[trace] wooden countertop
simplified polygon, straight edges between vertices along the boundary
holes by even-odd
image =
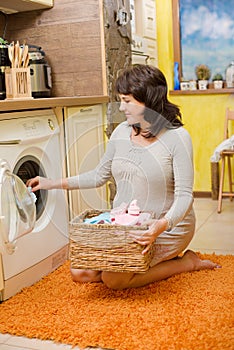
[[[75,97],[58,97],[30,99],[16,99],[0,100],[0,113],[12,111],[25,110],[35,109],[52,108],[59,107],[84,106],[89,105],[100,104],[109,102],[109,96],[79,96]]]

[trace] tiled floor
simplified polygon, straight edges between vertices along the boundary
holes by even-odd
[[[217,202],[210,199],[198,198],[195,201],[195,210],[197,218],[197,227],[195,236],[189,247],[189,248],[202,253],[230,254],[234,255],[234,201],[230,202],[229,199],[224,199],[223,204],[222,213],[217,215]],[[41,341],[37,339],[29,339],[22,337],[18,337],[0,334],[0,350],[26,350],[30,349],[43,350],[57,350],[61,349],[65,350],[72,349],[71,346],[63,344],[58,344],[48,341]],[[73,350],[79,350],[76,346]]]

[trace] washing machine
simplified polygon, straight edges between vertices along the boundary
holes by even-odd
[[[63,190],[37,191],[34,196],[26,186],[27,180],[38,175],[50,178],[62,178],[64,161],[61,149],[60,129],[55,115],[52,109],[44,109],[46,110],[27,111],[0,114],[0,248],[0,301],[5,300],[19,292],[22,288],[33,284],[62,264],[68,257],[68,214],[66,197]]]

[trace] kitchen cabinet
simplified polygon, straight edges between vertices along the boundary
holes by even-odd
[[[104,135],[105,122],[103,114],[103,105],[92,105],[94,106],[66,108],[65,133],[66,144],[67,164],[67,176],[73,176],[93,169],[98,163],[104,152],[105,146],[105,133]],[[70,216],[70,220],[86,209],[90,208],[105,209],[107,208],[107,194],[106,187],[103,186],[99,188],[78,190],[73,190],[68,192],[68,196]]]
[[[157,45],[156,18],[156,7],[155,0],[146,0],[143,5],[143,0],[142,3],[142,13],[140,26],[142,26],[142,32],[146,45],[146,53],[149,57],[147,61],[147,63],[152,65],[154,66],[158,66],[157,51]]]
[[[131,21],[132,33],[139,37],[144,38],[156,39],[156,5],[155,0],[130,0]]]
[[[147,63],[156,67],[158,67],[158,62],[157,47],[157,43],[155,39],[148,39],[147,37],[146,42],[146,52],[149,58],[148,57]]]
[[[141,23],[143,35],[143,37],[153,39],[155,40],[156,38],[156,9],[155,0],[149,0],[142,2],[142,14],[143,14],[141,18],[142,22]]]
[[[41,10],[53,7],[54,1],[54,0],[5,0],[1,0],[0,5],[0,11],[5,12],[3,13],[11,14],[19,12],[23,12],[37,10]]]
[[[145,57],[147,57],[147,63],[156,66],[158,65],[157,48],[157,41],[156,18],[156,5],[155,0],[130,0],[131,20],[132,35],[133,43],[132,47],[133,55],[133,63],[142,63],[138,60],[145,60]]]

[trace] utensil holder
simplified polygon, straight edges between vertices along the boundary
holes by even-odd
[[[32,98],[31,85],[30,70],[29,66],[28,68],[6,68],[5,71],[6,98],[8,99],[25,99]]]

